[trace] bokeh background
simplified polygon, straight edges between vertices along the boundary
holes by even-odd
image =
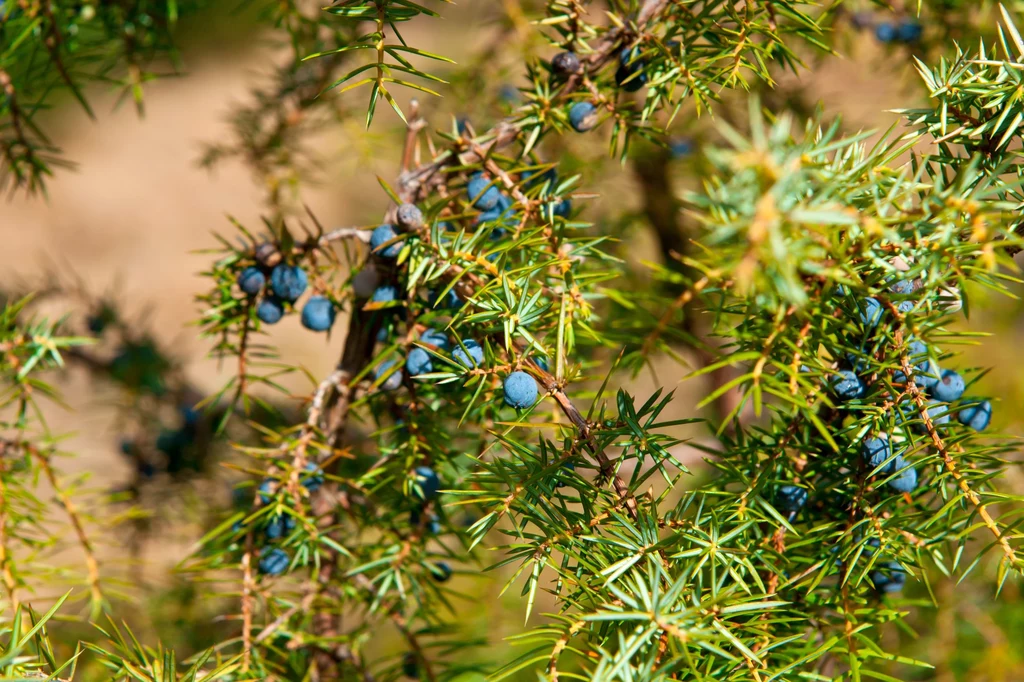
[[[96,312],[97,301],[113,302],[124,322],[153,337],[161,352],[174,359],[187,383],[205,396],[217,392],[233,371],[208,356],[211,340],[199,338],[195,322],[202,310],[194,298],[207,287],[200,273],[208,267],[214,232],[230,233],[229,216],[256,230],[268,211],[266,182],[240,159],[227,159],[210,169],[200,166],[205,146],[232,138],[231,111],[249,101],[251,88],[265,81],[284,53],[278,32],[258,21],[258,10],[216,4],[202,15],[184,20],[178,29],[185,72],[147,86],[144,117],[118,101],[118,93],[95,86],[89,94],[99,118],[93,122],[69,99],[43,116],[44,125],[77,168],[57,173],[44,196],[11,195],[0,209],[0,284],[7,292],[49,291],[39,310],[78,324]],[[239,476],[218,464],[232,459],[226,448],[214,449],[214,462],[187,478],[157,472],[140,488],[135,463],[120,452],[120,442],[131,435],[124,409],[133,400],[118,383],[102,381],[75,364],[61,383],[69,407],[48,412],[55,430],[69,433],[66,472],[87,476],[82,485],[96,493],[92,510],[103,533],[99,553],[116,589],[142,605],[129,620],[138,633],[158,636],[182,655],[206,647],[232,627],[216,618],[223,605],[174,569],[193,544],[231,504],[230,483]],[[1024,680],[1024,614],[1019,583],[1008,583],[997,598],[991,571],[981,571],[965,584],[937,581],[937,611],[922,590],[910,592],[921,601],[910,631],[887,630],[886,637],[905,639],[906,654],[932,662],[935,670],[892,669],[897,679],[994,681]],[[444,8],[444,18],[414,25],[406,31],[411,44],[455,58],[443,99],[420,99],[424,114],[433,127],[450,129],[459,116],[482,130],[508,110],[524,54],[550,54],[510,1],[471,1]],[[775,89],[760,94],[768,107],[807,115],[819,106],[828,118],[842,116],[846,130],[885,129],[898,117],[891,110],[923,104],[927,96],[913,68],[914,49],[879,44],[870,30],[850,30],[838,39],[836,55],[806,54],[806,68],[797,74],[779,73]],[[356,90],[340,100],[356,114],[318,131],[310,142],[317,164],[286,202],[297,225],[304,205],[327,227],[374,225],[388,205],[375,177],[397,174],[402,138],[402,122],[383,106],[368,132],[362,123],[366,92]],[[626,164],[607,156],[606,137],[600,133],[554,141],[548,151],[597,193],[583,216],[624,239],[621,253],[634,266],[627,286],[643,286],[649,279],[641,262],[667,260],[644,212],[637,164],[659,153],[640,147]],[[1020,346],[1024,338],[1021,301],[972,291],[971,331],[990,334],[963,348],[964,365],[996,368],[981,380],[979,391],[996,397],[995,427],[1012,435],[1022,432]],[[522,629],[524,608],[516,586],[497,596],[508,575],[493,573],[455,578],[476,591],[476,600],[455,603],[468,629],[488,634],[496,661],[515,653],[502,639]],[[700,187],[701,150],[719,139],[716,126],[745,120],[746,99],[734,93],[712,114],[683,109],[672,131],[693,150],[669,161],[676,196]],[[706,383],[683,379],[701,360],[691,349],[679,347],[679,358],[657,358],[650,372],[617,378],[643,399],[660,385],[675,391],[678,416],[693,416]],[[342,338],[309,334],[292,316],[273,329],[272,340],[283,359],[322,377],[338,359]],[[309,392],[310,378],[297,372],[282,381],[297,397]],[[700,476],[700,453],[684,446],[682,454]],[[61,637],[70,645],[81,626],[69,620]],[[1012,469],[1008,485],[1022,493],[1024,483],[1019,469]],[[398,649],[400,642],[383,635],[379,655]],[[705,429],[693,428],[684,435],[705,442],[712,440]],[[513,42],[497,55],[490,49],[497,40]],[[943,51],[941,44],[920,55],[926,59]],[[105,495],[118,490],[115,503]]]

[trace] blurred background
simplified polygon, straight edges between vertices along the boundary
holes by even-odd
[[[200,273],[208,267],[215,232],[231,234],[229,216],[255,231],[271,213],[307,225],[306,206],[326,228],[375,225],[389,204],[375,177],[392,178],[398,173],[404,125],[391,110],[382,106],[368,132],[364,129],[365,91],[357,90],[337,98],[335,115],[307,135],[302,178],[270,179],[243,155],[211,154],[211,145],[232,146],[238,135],[237,113],[287,56],[281,32],[260,21],[260,10],[215,3],[212,8],[182,21],[178,28],[184,72],[147,84],[142,118],[111,89],[95,86],[88,93],[99,120],[93,121],[69,98],[42,117],[45,127],[76,168],[58,172],[44,197],[12,193],[0,210],[0,285],[9,295],[40,290],[39,310],[53,317],[69,313],[71,325],[94,326],[108,308],[133,340],[108,335],[60,384],[69,407],[48,412],[54,431],[71,434],[63,448],[78,455],[64,466],[94,492],[94,522],[103,528],[98,552],[118,591],[144,605],[130,620],[137,633],[157,634],[182,657],[207,646],[233,627],[218,620],[219,603],[174,569],[191,547],[233,504],[230,484],[240,476],[218,464],[231,459],[227,445],[203,446],[202,461],[140,463],[136,450],[155,440],[186,428],[189,418],[145,402],[132,381],[90,381],[93,364],[150,346],[182,389],[183,407],[219,390],[235,370],[210,357],[211,340],[199,338],[195,323],[203,308],[194,299],[209,286]],[[921,105],[927,96],[914,70],[913,56],[929,59],[952,54],[956,33],[994,32],[993,8],[983,4],[969,10],[972,26],[934,26],[923,16],[924,38],[916,45],[883,44],[874,33],[874,10],[850,3],[849,16],[836,24],[835,55],[805,52],[806,68],[796,74],[779,72],[776,88],[759,93],[767,108],[795,113],[797,130],[817,106],[830,118],[841,115],[846,130],[887,129],[898,117],[890,110]],[[653,168],[675,196],[700,187],[702,148],[718,140],[717,125],[746,120],[746,97],[733,91],[712,114],[685,108],[672,125],[678,145],[670,151],[637,147],[625,164],[608,157],[606,133],[553,139],[545,152],[560,161],[561,174],[582,173],[582,187],[597,194],[582,216],[623,241],[620,254],[632,264],[626,287],[640,287],[650,280],[642,261],[667,262],[664,242],[647,204]],[[447,130],[464,121],[481,131],[515,107],[524,59],[554,54],[525,19],[532,8],[507,0],[445,6],[442,19],[414,23],[405,32],[411,44],[455,58],[440,98],[419,98],[430,126]],[[1024,612],[1019,583],[1008,583],[996,600],[992,573],[982,571],[960,585],[938,580],[937,611],[922,590],[913,631],[888,631],[886,637],[907,639],[907,653],[936,664],[935,671],[893,670],[915,680],[1024,680]],[[1021,433],[1021,367],[1016,354],[1024,336],[1021,302],[974,291],[969,329],[991,335],[963,348],[965,366],[993,367],[977,391],[996,398],[994,426],[1010,434]],[[515,655],[502,639],[521,630],[524,610],[516,587],[496,597],[508,575],[493,573],[455,578],[475,587],[480,599],[453,605],[464,613],[467,630],[488,632],[495,660]],[[271,340],[283,360],[309,369],[281,379],[297,399],[275,397],[283,411],[297,413],[314,377],[323,377],[338,359],[342,339],[304,333],[294,315],[274,328]],[[676,416],[693,416],[708,384],[683,378],[702,361],[700,354],[680,345],[678,358],[658,357],[649,372],[618,378],[644,400],[658,385],[676,391]],[[686,448],[682,455],[700,476],[700,455]],[[1020,469],[1011,469],[1010,487],[1024,491]],[[684,436],[710,442],[707,430],[693,428]],[[125,416],[141,404],[147,416],[142,422]],[[69,621],[64,637],[71,647],[77,626]],[[381,638],[381,655],[401,643]]]

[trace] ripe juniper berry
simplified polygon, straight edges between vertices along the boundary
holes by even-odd
[[[500,192],[483,173],[477,172],[470,177],[467,187],[469,197],[474,207],[485,212],[497,206],[500,196]]]
[[[437,292],[432,293],[429,302],[431,307],[436,308],[450,308],[459,309],[464,305],[464,301],[460,298],[454,289],[449,289],[444,296],[439,296]]]
[[[877,437],[872,437],[863,442],[861,448],[861,453],[868,466],[873,470],[881,465],[891,457],[891,448],[888,440]],[[892,464],[891,463],[882,471],[891,471]]]
[[[912,280],[898,280],[890,285],[889,289],[892,293],[900,295],[908,295],[913,293],[914,287]]]
[[[270,325],[275,324],[281,320],[284,314],[284,308],[282,302],[278,299],[274,297],[264,297],[257,306],[256,312],[257,318],[264,323]]]
[[[584,102],[576,102],[571,108],[569,114],[570,125],[577,132],[586,132],[594,128],[598,122],[598,117],[596,108],[592,103],[583,101]]]
[[[388,284],[379,286],[374,292],[370,300],[375,303],[389,303],[398,299],[398,293],[396,287],[392,285]]]
[[[866,328],[871,329],[877,326],[882,317],[883,311],[882,307],[879,301],[872,296],[863,300],[860,306],[859,313],[859,317],[862,323]]]
[[[431,501],[437,497],[440,486],[440,479],[434,470],[426,466],[418,466],[414,471],[414,475],[415,481],[423,497],[427,501]]]
[[[875,35],[877,40],[883,43],[891,43],[897,39],[897,28],[892,22],[880,22],[875,29]]]
[[[266,278],[262,271],[255,267],[246,267],[238,276],[237,283],[242,292],[249,296],[254,296],[260,293],[266,282]]]
[[[792,514],[799,512],[806,502],[808,495],[806,490],[797,486],[791,485],[783,485],[778,490],[775,497],[775,503],[776,507],[785,512]]]
[[[417,347],[410,350],[405,363],[406,370],[410,376],[416,376],[429,373],[433,371],[432,359],[429,353],[423,349]]]
[[[921,24],[910,19],[904,18],[898,25],[896,29],[896,39],[904,43],[914,43],[920,40],[923,30]]]
[[[419,339],[420,342],[426,345],[430,345],[442,350],[446,350],[449,345],[449,341],[447,335],[442,331],[431,329],[426,329],[421,335]]]
[[[514,371],[506,377],[503,384],[505,404],[517,409],[524,409],[533,405],[537,398],[538,392],[537,384],[533,377],[523,371]]]
[[[321,488],[325,480],[323,471],[318,465],[313,462],[308,462],[304,468],[306,473],[300,477],[300,484],[304,487],[311,493],[315,492]]]
[[[313,331],[319,332],[328,331],[332,326],[335,320],[336,312],[335,305],[327,298],[319,295],[310,297],[304,306],[301,315],[301,322],[304,327]]]
[[[624,48],[619,54],[619,66],[615,75],[617,85],[627,92],[634,92],[639,90],[647,83],[647,76],[643,71],[646,63],[640,58],[639,48]]]
[[[858,376],[852,370],[840,370],[836,376],[832,378],[831,384],[836,396],[842,400],[850,400],[862,397],[864,394],[864,387]]]
[[[940,426],[947,424],[950,418],[949,413],[949,406],[942,402],[932,399],[926,403],[926,411],[929,418],[933,425]],[[921,429],[925,428],[922,420]]]
[[[403,243],[399,241],[382,248],[381,247],[397,237],[397,233],[392,225],[388,224],[382,224],[375,228],[371,234],[370,243],[371,248],[374,253],[382,258],[389,259],[394,259],[399,255]]]
[[[261,574],[274,576],[283,574],[287,570],[290,563],[290,557],[285,551],[279,548],[266,548],[261,552],[258,564],[258,570]]]
[[[451,577],[453,573],[452,569],[447,563],[442,561],[435,564],[431,571],[432,578],[439,583],[447,582]]]
[[[289,514],[278,514],[271,517],[265,529],[265,535],[267,539],[272,540],[279,539],[294,530],[296,523],[295,519]]]
[[[484,351],[478,342],[472,339],[465,339],[461,345],[453,350],[452,355],[453,359],[466,368],[470,368],[478,366],[484,361]]]
[[[259,495],[261,504],[265,505],[270,503],[274,496],[276,485],[276,480],[268,478],[262,481],[259,487]]]
[[[383,376],[387,377],[380,386],[380,390],[391,391],[398,389],[401,385],[403,380],[403,375],[401,370],[392,370],[396,363],[395,359],[390,359],[382,362],[374,371],[375,380],[379,380]]]
[[[886,562],[876,567],[869,575],[870,580],[877,591],[884,593],[890,593],[897,592],[903,589],[905,583],[906,575],[905,571],[899,563],[895,562]]]
[[[957,415],[958,421],[976,431],[984,431],[989,425],[991,420],[992,408],[990,401],[979,398],[967,398],[963,401],[965,405]]]
[[[284,301],[293,302],[297,300],[306,289],[308,282],[306,273],[301,267],[284,264],[280,264],[273,269],[271,276],[271,288],[276,297]]]
[[[917,485],[917,473],[913,466],[900,455],[896,455],[891,468],[898,474],[888,481],[888,485],[899,493],[908,493],[913,491]]]
[[[569,51],[558,53],[551,61],[551,65],[552,71],[556,76],[565,77],[578,72],[580,67],[579,57],[573,52]]]
[[[686,157],[693,153],[694,149],[694,143],[690,138],[678,137],[669,140],[668,144],[671,158],[678,159]]]
[[[965,381],[956,371],[947,369],[942,371],[939,379],[931,388],[931,393],[934,398],[944,402],[952,402],[958,400],[963,394],[965,390]]]
[[[404,203],[398,207],[396,214],[398,225],[407,230],[412,230],[424,226],[424,217],[422,212],[416,205],[409,203]]]

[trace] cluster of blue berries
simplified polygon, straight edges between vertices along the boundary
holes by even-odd
[[[410,514],[409,523],[414,528],[422,528],[430,535],[438,535],[441,531],[441,523],[437,515],[427,510],[430,504],[437,499],[441,486],[441,480],[437,473],[431,468],[423,464],[414,469],[413,474],[414,487],[421,499],[421,504],[413,509]]]
[[[931,357],[930,348],[921,340],[911,339],[907,346],[911,377],[898,369],[893,374],[893,385],[900,386],[912,382],[929,396],[925,411],[928,419],[936,427],[943,427],[949,423],[951,415],[955,414],[958,421],[976,431],[981,431],[988,427],[991,417],[991,402],[981,398],[963,398],[966,384],[962,376],[954,370],[941,368]],[[909,493],[917,487],[918,475],[912,464],[906,458],[906,447],[901,445],[902,438],[891,439],[883,433],[865,440],[861,446],[861,455],[870,468],[888,476],[888,485],[899,493]],[[842,401],[853,401],[866,395],[866,387],[860,375],[864,369],[856,357],[849,359],[849,367],[839,371],[830,383],[835,396]],[[885,312],[878,298],[868,297],[859,302],[857,315],[864,330],[871,332],[882,322]],[[889,287],[890,292],[900,301],[896,306],[900,313],[907,314],[914,310],[916,303],[908,297],[914,293],[914,282],[900,279]],[[897,422],[911,423],[919,429],[925,423],[915,401],[905,397],[896,408]]]
[[[236,279],[239,289],[247,296],[253,298],[264,294],[256,307],[257,318],[267,325],[277,324],[285,315],[287,307],[295,304],[308,287],[308,276],[300,266],[277,262],[272,268],[266,265],[250,266],[241,271]],[[328,332],[335,321],[337,310],[333,302],[325,296],[317,294],[310,296],[303,307],[300,318],[303,326],[315,332]],[[266,244],[257,249],[257,258],[264,254],[263,264],[279,258],[271,246],[270,251],[277,258],[267,258],[268,250],[263,248],[271,245]]]
[[[641,56],[639,47],[627,47],[620,50],[615,77],[617,86],[627,92],[637,92],[647,84],[646,64]],[[569,109],[569,120],[571,127],[577,132],[583,133],[593,129],[599,123],[598,110],[594,103],[589,101],[577,101]],[[580,71],[580,60],[575,53],[566,51],[558,54],[551,61],[551,71],[557,77],[567,77]]]
[[[291,564],[291,558],[284,549],[268,545],[261,550],[257,566],[258,570],[261,574],[274,576],[283,574]],[[294,516],[286,512],[281,512],[269,516],[261,525],[262,537],[266,542],[274,542],[286,536],[296,528],[296,521]],[[321,488],[325,479],[323,470],[313,462],[308,462],[298,482],[309,492],[313,493]],[[259,488],[260,503],[266,505],[272,502],[278,483],[275,479],[266,478],[262,481]],[[234,530],[239,533],[243,528],[241,521],[235,525]]]
[[[979,432],[987,428],[991,422],[992,406],[988,399],[964,396],[967,382],[956,370],[940,367],[928,346],[920,340],[911,338],[907,344],[906,353],[909,376],[901,368],[893,371],[891,385],[900,396],[893,413],[898,427],[893,434],[882,433],[865,438],[860,445],[860,456],[871,472],[886,476],[886,484],[899,494],[909,494],[918,487],[918,472],[907,456],[909,443],[903,428],[926,430],[928,421],[937,429],[948,428],[953,417],[962,425]],[[854,354],[846,358],[846,367],[837,370],[827,383],[837,401],[855,405],[869,391],[865,381],[871,373],[865,361]],[[906,573],[897,561],[879,562],[869,575],[872,584],[879,593],[892,593],[904,588]],[[868,297],[858,301],[850,313],[863,332],[870,335],[886,318],[886,308],[878,298]],[[775,490],[773,501],[776,508],[794,518],[808,501],[808,491],[796,485],[783,485]],[[914,300],[915,282],[907,280],[890,282],[889,291],[896,309],[901,315],[911,314],[920,303]],[[922,409],[918,408],[920,397],[912,399],[904,389],[911,384],[928,398]],[[868,542],[872,547],[879,547],[876,539]]]
[[[923,28],[919,22],[910,17],[904,17],[895,22],[891,21],[876,21],[875,15],[869,12],[858,12],[852,16],[852,25],[858,30],[873,27],[876,39],[880,42],[887,44],[891,43],[914,44],[922,38]]]
[[[898,562],[892,561],[880,562],[869,574],[869,578],[875,590],[880,593],[892,593],[902,590],[905,584],[906,572]],[[798,486],[787,484],[781,486],[775,491],[774,500],[775,507],[788,515],[791,522],[808,501],[808,491]],[[880,541],[876,538],[870,538],[868,542],[868,552],[873,555],[876,549],[880,547]],[[833,552],[837,552],[839,547],[833,547]],[[839,565],[841,561],[837,560],[835,564]]]

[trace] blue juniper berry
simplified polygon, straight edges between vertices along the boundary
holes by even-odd
[[[290,557],[285,551],[279,548],[266,548],[261,552],[258,564],[258,570],[261,574],[274,576],[280,575],[286,571],[290,563]]]
[[[558,475],[558,482],[555,487],[563,487],[567,485],[572,477],[571,474],[575,473],[575,464],[571,461],[566,461],[560,468]]]
[[[274,496],[276,487],[276,480],[269,478],[265,478],[261,483],[259,487],[259,496],[261,504],[265,505],[270,503]]]
[[[885,43],[891,43],[897,39],[897,27],[891,22],[880,22],[875,29],[875,35],[878,41]]]
[[[433,568],[431,568],[431,575],[434,580],[439,583],[447,582],[452,576],[453,572],[450,566],[445,562],[442,561],[435,564]]]
[[[992,410],[991,402],[980,398],[967,398],[962,401],[966,404],[957,415],[958,421],[976,431],[984,431],[989,425],[991,420]]]
[[[388,359],[380,363],[374,371],[374,375],[375,381],[381,379],[381,377],[387,377],[380,386],[381,390],[388,391],[392,391],[397,389],[401,386],[403,379],[403,374],[401,370],[391,371],[396,364],[396,360],[392,359]]]
[[[506,377],[503,384],[504,392],[504,400],[506,405],[518,409],[525,409],[533,405],[537,398],[538,388],[536,381],[527,373],[520,371],[514,371]]]
[[[557,182],[557,171],[552,167],[542,172],[531,170],[526,170],[521,173],[521,179],[524,189],[536,187],[545,187],[549,191],[553,190]]]
[[[447,350],[449,346],[449,341],[447,335],[441,331],[433,329],[426,329],[421,335],[419,339],[420,342],[426,345],[430,345],[442,350]]]
[[[484,211],[494,208],[498,203],[500,196],[500,192],[482,172],[476,172],[470,178],[467,187],[469,197],[475,208]]]
[[[401,241],[396,242],[384,248],[380,247],[395,239],[398,235],[393,226],[389,224],[382,224],[375,228],[371,234],[370,245],[373,252],[380,257],[388,259],[393,259],[397,257],[401,251],[402,245]]]
[[[281,263],[271,271],[271,288],[276,297],[284,301],[293,302],[297,300],[307,288],[308,280],[305,271],[300,267]]]
[[[914,43],[920,40],[923,32],[921,24],[909,18],[904,18],[898,25],[896,29],[896,39],[901,42],[906,43]]]
[[[301,322],[304,327],[313,331],[319,332],[328,331],[332,326],[335,320],[336,314],[336,309],[333,303],[326,297],[317,295],[310,297],[304,306],[301,315]]]
[[[396,215],[398,225],[407,230],[412,230],[424,226],[424,217],[422,212],[416,205],[409,203],[404,203],[397,208]]]
[[[244,269],[238,276],[237,283],[242,292],[249,296],[254,296],[260,293],[266,282],[266,278],[264,274],[260,269],[251,266]]]
[[[644,72],[645,64],[640,57],[640,52],[638,48],[624,48],[619,54],[619,66],[615,75],[617,85],[627,92],[634,92],[639,90],[647,83],[647,77]]]
[[[266,539],[275,540],[280,538],[294,530],[296,523],[295,519],[289,514],[282,513],[272,516],[268,522],[265,531]]]
[[[929,418],[933,425],[940,426],[947,424],[950,418],[949,413],[949,406],[942,402],[932,399],[927,401],[926,406],[926,411]],[[922,428],[925,426],[922,421]]]
[[[938,381],[931,388],[931,393],[934,398],[944,402],[953,402],[959,399],[963,394],[965,390],[965,381],[956,371],[947,369],[942,371]]]
[[[440,486],[440,479],[434,470],[429,467],[420,465],[414,469],[415,482],[426,501],[431,501],[437,497]]]
[[[670,155],[673,159],[678,159],[686,157],[693,153],[694,149],[694,143],[690,138],[682,137],[676,137],[669,140],[668,144]]]
[[[893,293],[900,295],[908,295],[913,293],[914,285],[912,280],[897,280],[889,286],[889,290]]]
[[[282,302],[276,298],[271,296],[263,298],[257,306],[256,311],[257,318],[264,323],[270,325],[275,324],[281,320],[284,314],[284,308]]]
[[[314,462],[307,462],[304,468],[305,472],[300,478],[300,484],[304,487],[311,493],[315,492],[321,488],[325,480],[324,473],[322,469]]]
[[[398,299],[398,293],[396,287],[392,285],[386,284],[378,287],[374,292],[370,300],[374,303],[389,303]]]
[[[577,132],[586,132],[594,128],[598,122],[597,110],[591,102],[582,101],[574,104],[571,108],[569,114],[570,125]]]
[[[881,319],[883,312],[882,306],[878,300],[872,297],[865,298],[860,306],[859,317],[863,325],[869,329],[875,328]]]
[[[775,504],[781,510],[790,514],[795,514],[803,507],[807,500],[808,494],[806,490],[797,486],[791,485],[783,485],[778,490],[775,497]]]
[[[849,370],[840,370],[836,376],[831,380],[832,387],[838,398],[842,400],[850,400],[862,397],[864,394],[864,387],[861,381],[853,371]]]
[[[427,374],[433,371],[432,358],[426,350],[416,347],[409,351],[405,366],[409,376],[417,376],[423,374]]]
[[[889,441],[887,439],[876,437],[871,437],[863,442],[861,448],[861,454],[868,465],[872,470],[878,467],[891,457],[891,449]],[[892,463],[890,463],[883,472],[891,471]]]
[[[898,474],[888,481],[888,485],[899,493],[911,493],[917,486],[917,473],[913,466],[900,455],[896,455],[891,468]]]
[[[465,339],[462,344],[454,349],[451,356],[461,365],[467,368],[475,367],[481,365],[484,359],[484,351],[478,342],[472,339]]]
[[[905,571],[899,563],[895,562],[887,562],[880,565],[868,575],[875,589],[882,593],[890,593],[897,592],[903,589],[905,583],[906,575]]]

